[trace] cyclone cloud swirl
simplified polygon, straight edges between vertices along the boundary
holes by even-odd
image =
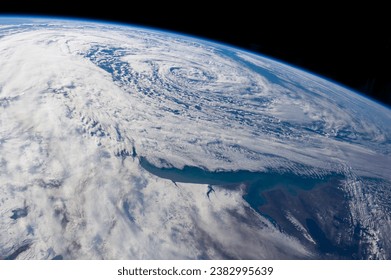
[[[370,177],[387,184],[391,181],[391,126],[390,110],[355,93],[312,75],[263,57],[225,46],[172,34],[137,28],[89,23],[32,20],[25,24],[0,24],[0,181],[0,212],[2,217],[12,217],[0,221],[0,258],[59,258],[95,259],[262,258],[311,258],[316,254],[294,238],[276,228],[271,221],[258,213],[243,199],[245,188],[217,189],[206,198],[207,185],[186,183],[178,184],[155,176],[144,170],[139,163],[140,156],[158,168],[180,168],[190,166],[212,171],[290,172],[302,176],[321,177],[334,172],[347,175],[346,188],[353,199],[363,199],[359,193],[361,178]],[[302,232],[304,227],[289,213],[289,218]],[[363,210],[357,208],[353,219],[362,220]]]

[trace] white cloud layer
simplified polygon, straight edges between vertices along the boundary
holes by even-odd
[[[216,194],[206,198],[207,185],[175,183],[151,175],[140,167],[138,160],[129,156],[124,159],[117,155],[130,155],[135,147],[137,153],[158,166],[198,166],[210,170],[242,170],[261,171],[272,169],[306,175],[325,174],[329,172],[345,172],[348,165],[349,174],[391,180],[391,115],[390,110],[336,85],[300,71],[255,55],[195,40],[144,30],[122,27],[54,22],[49,26],[41,23],[18,26],[0,25],[0,213],[0,256],[6,257],[19,249],[18,258],[48,259],[60,254],[66,258],[88,259],[95,258],[117,259],[248,258],[305,258],[315,256],[297,240],[281,232],[251,208],[242,198],[243,190],[216,189]],[[24,218],[11,219],[14,209],[24,209],[28,213]],[[296,227],[305,232],[304,227],[291,215]]]

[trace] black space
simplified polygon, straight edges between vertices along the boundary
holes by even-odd
[[[155,2],[109,1],[104,5],[98,2],[68,1],[4,1],[0,1],[0,13],[49,15],[115,21],[159,28],[194,35],[237,46],[287,62],[336,81],[391,106],[391,29],[386,7],[365,4],[361,6],[356,5],[343,9],[337,6],[331,7],[327,3],[316,2],[316,6],[293,5],[275,1],[274,5],[251,1],[257,5],[238,0],[220,8],[213,7],[211,2],[198,1],[194,2],[184,1],[174,4],[166,2]]]

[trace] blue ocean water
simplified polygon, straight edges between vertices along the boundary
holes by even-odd
[[[277,188],[282,188],[294,196],[298,190],[310,190],[335,178],[343,178],[343,176],[338,174],[331,174],[320,177],[312,177],[295,174],[291,172],[280,172],[271,170],[266,172],[255,172],[243,170],[235,171],[208,171],[198,167],[190,166],[186,166],[182,169],[173,167],[165,168],[160,168],[150,163],[147,159],[140,157],[140,165],[146,170],[156,176],[176,182],[215,185],[215,187],[228,188],[237,188],[243,184],[246,188],[246,193],[243,197],[255,210],[259,211],[259,207],[266,202],[262,194],[265,191]]]

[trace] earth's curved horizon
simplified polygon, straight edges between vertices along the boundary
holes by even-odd
[[[272,59],[237,48],[180,34],[114,23],[35,17],[4,17],[0,17],[0,176],[0,259],[391,259],[391,253],[391,167],[391,110],[383,105],[330,81]]]

